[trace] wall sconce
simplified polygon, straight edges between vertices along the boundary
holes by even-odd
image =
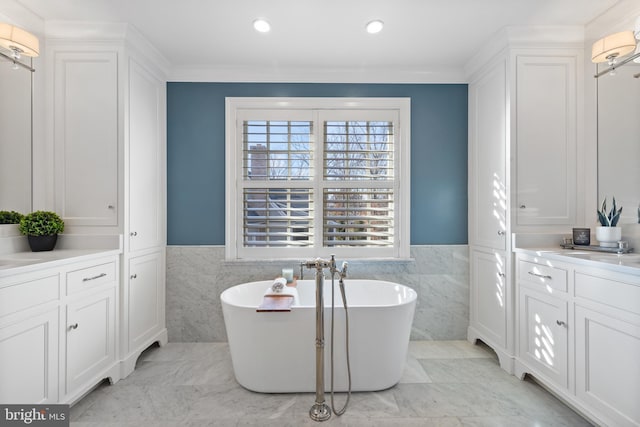
[[[616,69],[631,61],[640,62],[640,47],[635,39],[640,39],[640,16],[636,21],[634,31],[623,31],[609,35],[595,42],[592,47],[592,63],[599,63],[608,62],[609,67],[593,76],[597,78],[608,73],[612,74]],[[634,54],[617,63],[617,61],[621,58],[631,53]]]
[[[640,40],[640,17],[639,15],[635,22],[634,29],[634,33],[636,40]],[[640,63],[640,43],[638,43],[638,46],[635,51],[633,56],[638,55],[634,60],[634,62],[639,63]]]
[[[21,66],[33,72],[33,68],[26,65],[19,61],[21,56],[34,57],[39,56],[39,41],[36,36],[18,27],[5,23],[0,23],[0,46],[10,51],[12,55],[7,55],[1,52],[0,55],[8,59],[17,66]]]
[[[636,47],[636,42],[633,31],[625,31],[609,35],[595,42],[592,47],[592,62],[597,63],[608,61],[611,66],[618,57],[622,57],[634,51]]]

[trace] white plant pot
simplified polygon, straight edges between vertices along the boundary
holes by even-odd
[[[596,239],[602,247],[618,247],[618,241],[620,241],[622,236],[621,231],[621,227],[613,227],[598,226],[596,229]]]

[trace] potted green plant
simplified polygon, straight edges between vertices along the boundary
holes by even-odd
[[[64,222],[56,213],[48,211],[36,211],[26,215],[20,220],[19,231],[23,234],[27,236],[29,244],[33,252],[53,250],[57,241],[57,235],[64,231]]]
[[[19,235],[18,225],[23,216],[21,213],[14,211],[0,211],[0,238],[5,237],[10,237]]]
[[[0,211],[0,224],[19,224],[21,219],[23,218],[23,215],[15,211]]]
[[[601,225],[596,228],[596,238],[598,241],[600,246],[607,247],[617,247],[619,239],[621,241],[621,228],[617,226],[618,221],[623,208],[621,207],[617,208],[615,197],[613,197],[613,202],[611,210],[607,212],[606,197],[604,198],[601,209],[597,211],[599,221]]]

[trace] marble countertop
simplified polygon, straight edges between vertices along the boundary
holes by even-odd
[[[8,254],[0,255],[0,278],[56,266],[93,259],[97,257],[112,255],[117,255],[121,253],[121,249],[56,249],[52,251],[36,252],[19,252]]]
[[[514,252],[528,254],[534,256],[542,256],[546,258],[587,266],[597,267],[626,273],[640,276],[640,253],[635,253],[621,254],[601,252],[589,251],[577,249],[564,249],[557,247],[518,247],[513,249]]]
[[[34,252],[30,251],[25,236],[15,235],[0,238],[0,279],[14,275],[67,264],[91,260],[102,256],[117,255],[122,253],[123,247],[123,240],[122,235],[70,235],[60,234],[54,250],[50,251]]]

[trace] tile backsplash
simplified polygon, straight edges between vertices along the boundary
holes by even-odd
[[[228,262],[224,260],[224,246],[167,246],[167,265],[166,318],[170,342],[214,342],[227,340],[220,301],[221,292],[234,285],[253,281],[273,279],[284,268],[296,268],[286,261]],[[360,279],[377,279],[397,282],[409,286],[417,291],[418,297],[411,336],[415,340],[454,340],[465,339],[469,318],[469,261],[467,245],[439,245],[435,246],[411,246],[411,261],[370,261],[339,259],[338,264],[345,260],[349,262],[349,277]]]

